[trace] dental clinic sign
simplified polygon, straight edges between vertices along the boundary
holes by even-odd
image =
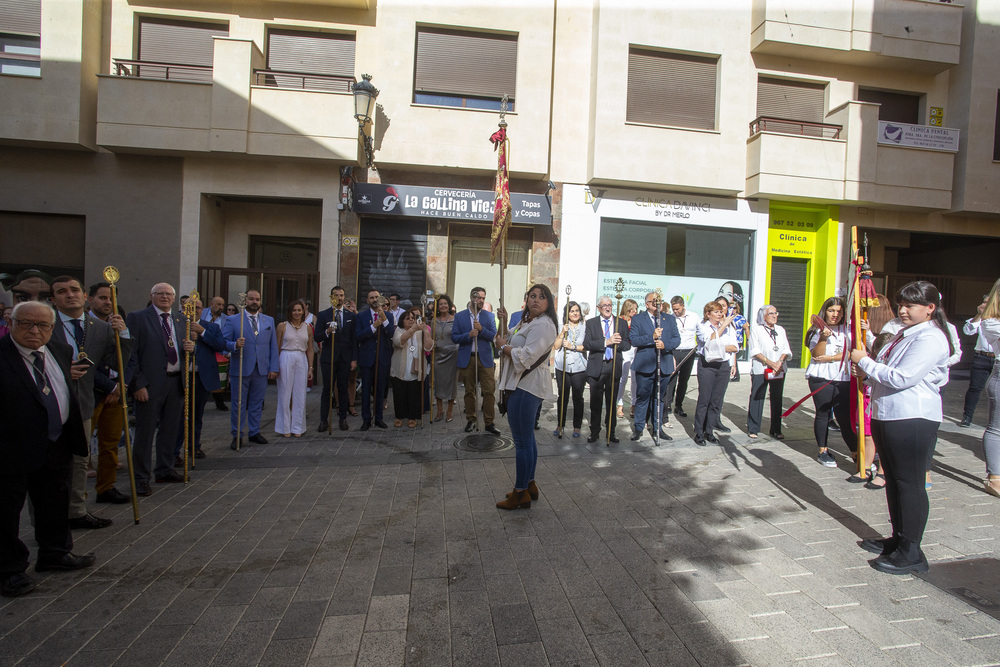
[[[356,183],[353,187],[352,209],[355,213],[384,215],[458,219],[492,222],[495,198],[494,191],[457,188]],[[550,225],[552,221],[551,210],[548,199],[543,195],[510,192],[512,223],[517,224]]]
[[[924,125],[916,125],[887,121],[879,121],[878,144],[928,149],[952,152],[957,152],[959,148],[959,130],[955,129]]]

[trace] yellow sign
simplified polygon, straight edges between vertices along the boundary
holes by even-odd
[[[781,211],[782,214],[792,214],[774,218],[770,221],[768,235],[769,253],[773,256],[791,257],[805,259],[813,258],[816,251],[816,223],[813,215],[808,214],[797,220],[792,211]]]
[[[929,124],[932,126],[943,126],[944,116],[944,112],[943,107],[930,107],[930,119]]]
[[[342,245],[346,247],[355,247],[359,246],[359,236],[355,235],[344,235],[342,238]]]

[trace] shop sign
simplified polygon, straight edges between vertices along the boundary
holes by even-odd
[[[770,222],[768,234],[769,251],[770,255],[807,259],[812,258],[815,254],[817,224],[813,219],[803,220],[795,220],[786,215],[779,218],[773,218]]]
[[[750,286],[749,281],[720,278],[703,278],[646,274],[615,273],[598,271],[598,298],[603,295],[615,297],[614,285],[620,276],[625,282],[625,288],[622,293],[623,299],[630,298],[638,303],[640,312],[645,310],[644,302],[646,294],[661,288],[665,302],[664,309],[669,312],[669,300],[674,296],[680,296],[684,299],[686,308],[701,318],[704,305],[709,301],[724,295],[730,301],[736,300],[741,303],[741,310],[746,311],[746,303]],[[591,317],[597,313],[596,304],[591,304]]]
[[[346,247],[359,247],[359,236],[355,235],[344,235],[342,239],[342,245]]]
[[[915,125],[886,121],[879,121],[878,138],[878,143],[884,145],[891,145],[938,150],[952,152],[958,152],[960,130],[928,125]]]
[[[353,186],[353,211],[360,214],[374,214],[392,216],[443,218],[489,222],[493,220],[495,193],[489,190],[480,190],[358,183]],[[516,224],[551,225],[551,209],[548,199],[543,195],[516,193],[511,192],[510,196],[512,211],[512,222]]]

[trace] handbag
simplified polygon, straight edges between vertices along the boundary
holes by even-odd
[[[513,393],[513,390],[506,390],[502,389],[499,393],[498,404],[498,411],[501,416],[507,415],[507,403],[509,395]],[[549,354],[548,349],[540,358],[533,363],[531,367],[525,370],[520,376],[519,381],[524,379],[529,373],[537,368],[544,361],[548,358]]]

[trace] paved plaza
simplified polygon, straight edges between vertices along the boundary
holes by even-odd
[[[0,665],[469,665],[930,665],[1000,665],[1000,620],[918,577],[893,577],[873,570],[857,540],[888,531],[884,493],[846,482],[850,460],[838,433],[830,433],[840,469],[817,464],[810,401],[786,421],[784,442],[744,434],[749,376],[729,387],[724,422],[734,430],[717,445],[695,446],[688,418],[672,422],[673,441],[654,449],[648,435],[632,444],[622,422],[617,446],[552,436],[556,409],[546,402],[539,437],[538,483],[542,494],[530,509],[504,512],[493,506],[513,486],[513,450],[481,454],[456,449],[465,423],[457,405],[454,420],[418,428],[359,431],[360,418],[350,418],[351,431],[317,434],[319,389],[308,394],[309,434],[288,440],[273,433],[275,388],[269,388],[263,432],[271,443],[230,451],[229,415],[207,406],[205,451],[188,485],[155,484],[153,496],[141,499],[141,524],[133,525],[130,505],[93,505],[94,513],[115,519],[110,529],[75,532],[75,553],[97,553],[97,566],[84,572],[39,574],[40,586],[25,598],[0,599]],[[935,457],[930,519],[923,547],[934,569],[960,559],[996,558],[1000,500],[984,494],[981,438],[988,408],[984,393],[972,429],[956,427],[968,381],[958,373],[946,390],[946,414]],[[807,393],[803,371],[792,371],[786,386],[786,406]],[[25,510],[21,538],[35,547]],[[694,392],[684,406],[693,415]]]

